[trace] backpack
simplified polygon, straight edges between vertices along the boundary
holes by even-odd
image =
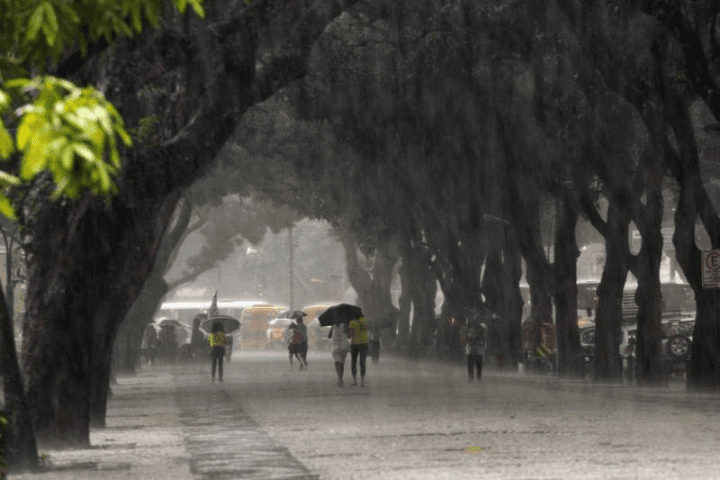
[[[293,344],[300,344],[302,340],[302,334],[298,329],[294,329],[294,331],[292,335],[291,342]]]

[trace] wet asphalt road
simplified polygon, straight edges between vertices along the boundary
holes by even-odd
[[[481,383],[468,383],[463,365],[436,364],[395,359],[384,354],[377,365],[368,362],[367,387],[349,387],[349,364],[343,389],[337,387],[331,358],[327,352],[311,352],[308,371],[290,370],[284,351],[257,352],[240,351],[226,367],[224,384],[210,383],[209,364],[145,367],[137,377],[120,378],[108,410],[108,428],[91,431],[92,450],[47,452],[55,469],[40,475],[21,475],[16,478],[49,478],[60,480],[80,478],[148,478],[160,480],[201,479],[439,479],[720,479],[720,395],[687,395],[679,381],[664,389],[640,389],[624,385],[599,385],[577,380],[524,376],[487,371]]]
[[[292,474],[334,478],[498,478],[516,479],[555,478],[564,479],[625,478],[720,478],[720,404],[718,395],[687,395],[679,381],[667,388],[640,389],[626,385],[598,385],[578,380],[572,381],[498,373],[486,369],[482,383],[468,383],[463,365],[435,364],[382,357],[377,365],[368,361],[367,387],[349,387],[349,361],[346,367],[345,387],[337,388],[330,354],[314,352],[307,371],[290,370],[284,352],[240,352],[227,369],[224,385],[211,385],[206,365],[194,372],[175,373],[174,382],[179,391],[189,389],[212,404],[235,404],[275,446],[293,457],[285,463],[303,465]],[[184,411],[194,407],[188,402],[181,402]]]

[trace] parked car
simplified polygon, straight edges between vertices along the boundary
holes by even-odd
[[[665,375],[680,374],[685,371],[686,361],[690,359],[692,340],[692,334],[694,326],[694,319],[687,315],[679,319],[672,319],[664,318],[661,324],[662,333],[661,346],[661,359]],[[623,359],[623,367],[628,378],[633,378],[637,347],[637,323],[621,325],[621,332],[619,352]],[[580,339],[583,353],[587,358],[595,355],[595,334],[596,326],[593,324],[580,330]]]

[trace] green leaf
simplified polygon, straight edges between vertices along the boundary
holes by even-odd
[[[115,167],[112,171],[117,171],[121,165],[121,160],[117,149],[114,145],[110,150],[110,156],[111,164]]]
[[[4,186],[15,186],[21,183],[20,179],[14,175],[8,173],[0,170],[0,183]]]
[[[142,8],[140,2],[133,1],[130,11],[133,26],[136,32],[141,33],[142,31]]]
[[[71,171],[73,167],[74,153],[74,149],[72,145],[68,143],[62,151],[61,156],[61,162],[63,166],[66,170]]]
[[[187,6],[187,1],[189,0],[175,0],[174,2],[176,7],[179,12],[179,13],[184,14]]]
[[[26,78],[15,78],[17,79],[12,79],[5,82],[5,84],[6,88],[11,89],[25,88],[31,81],[30,79]]]
[[[33,41],[36,37],[41,28],[43,23],[43,19],[45,8],[43,3],[36,8],[33,14],[30,19],[28,27],[28,32],[26,37],[29,41]]]
[[[194,11],[199,18],[205,19],[205,12],[203,6],[203,1],[201,0],[189,0],[192,7]]]
[[[55,12],[51,4],[45,2],[45,16],[48,22],[43,22],[42,28],[49,46],[54,46],[59,28],[58,23]]]
[[[15,212],[8,198],[4,195],[0,193],[0,213],[9,219],[16,220]]]
[[[88,129],[89,125],[87,120],[80,116],[73,113],[67,113],[62,117],[65,121],[79,130],[84,131]]]
[[[126,145],[127,146],[132,146],[132,140],[130,136],[127,132],[122,126],[116,125],[115,128],[116,133],[117,133]]]
[[[74,143],[73,146],[74,151],[79,155],[84,158],[89,162],[94,163],[97,161],[96,157],[92,150],[86,145],[82,143]]]
[[[47,25],[55,32],[59,31],[59,26],[56,14],[54,9],[51,3],[45,3],[45,16],[47,19]]]
[[[155,28],[159,28],[159,22],[161,11],[162,6],[155,0],[148,0],[144,2],[145,15],[149,23]]]
[[[10,106],[10,96],[6,93],[4,91],[0,90],[0,113],[2,112]]]
[[[0,122],[0,159],[4,160],[8,158],[14,151],[14,143],[12,138],[7,130],[4,125]]]
[[[47,164],[46,150],[44,149],[45,141],[49,136],[40,132],[36,132],[32,137],[30,144],[30,148],[27,149],[22,161],[20,175],[23,180],[27,181],[32,179],[44,169],[46,168]]]
[[[31,110],[31,111],[23,116],[16,135],[16,142],[18,150],[24,150],[28,147],[28,143],[37,130],[39,130],[46,123],[44,118],[40,113]]]
[[[103,166],[99,166],[97,171],[100,177],[100,182],[101,192],[105,193],[109,192],[111,187],[111,181],[107,171]]]

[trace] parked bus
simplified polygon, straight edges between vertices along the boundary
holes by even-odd
[[[210,301],[178,301],[174,302],[166,302],[161,305],[159,315],[165,317],[178,320],[179,321],[191,325],[194,317],[198,314],[203,313],[207,313],[210,305]],[[264,304],[266,302],[229,300],[218,300],[218,309],[220,314],[230,316],[240,320],[245,308],[260,304]]]
[[[241,321],[241,340],[244,348],[265,348],[267,341],[267,331],[269,327],[269,321],[277,317],[280,312],[287,309],[286,307],[267,304],[268,303],[258,303],[247,307],[243,311]]]
[[[303,307],[302,310],[308,315],[302,319],[308,328],[308,344],[319,350],[329,346],[329,340],[327,337],[331,327],[320,327],[318,317],[328,308],[333,304],[317,304]]]

